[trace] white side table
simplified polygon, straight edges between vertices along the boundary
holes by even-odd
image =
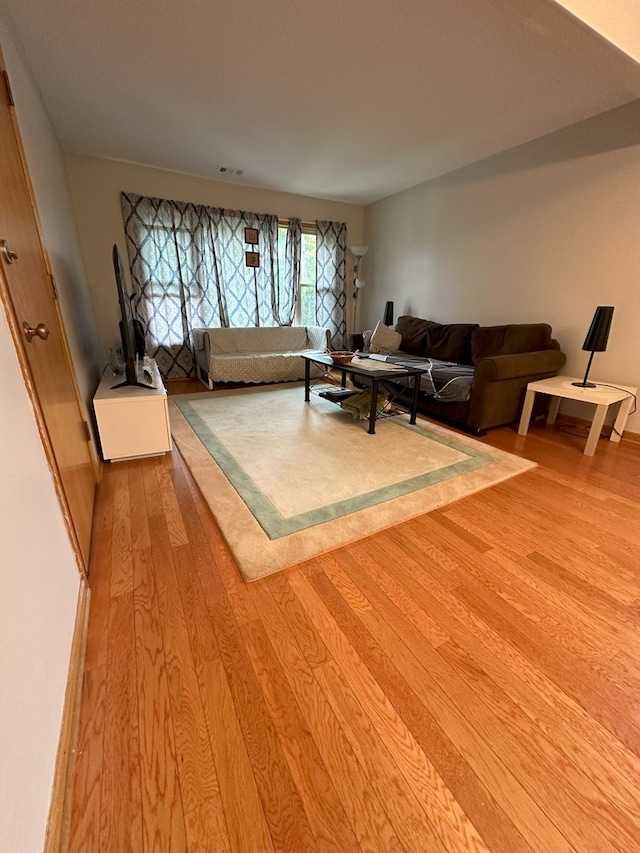
[[[167,393],[155,361],[148,360],[151,380],[149,389],[134,386],[114,387],[124,380],[124,375],[114,376],[107,367],[94,397],[93,402],[104,459],[114,461],[160,454],[170,451],[172,447],[168,410]],[[146,382],[140,368],[137,379]]]
[[[620,406],[609,441],[619,442],[626,425],[627,420],[634,398],[637,394],[637,388],[631,386],[599,384],[594,388],[585,388],[572,385],[574,381],[582,381],[578,378],[565,376],[558,376],[532,382],[528,384],[518,431],[519,435],[527,435],[534,400],[536,393],[543,393],[551,396],[547,425],[555,423],[561,400],[568,399],[591,403],[596,407],[591,427],[584,451],[585,455],[592,456],[595,451],[609,406],[620,402]]]

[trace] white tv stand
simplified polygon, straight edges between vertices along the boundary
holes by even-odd
[[[168,412],[167,393],[155,361],[146,358],[145,365],[151,376],[148,389],[135,386],[113,387],[123,381],[124,375],[114,375],[108,366],[93,399],[93,401],[104,461],[115,461],[162,454],[171,450],[172,446]],[[148,382],[140,363],[137,381],[144,383]]]

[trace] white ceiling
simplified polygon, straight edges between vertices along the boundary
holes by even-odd
[[[550,0],[245,0],[5,0],[64,150],[146,164],[187,173],[295,193],[365,204],[640,97],[640,66]],[[219,166],[245,170],[241,176],[220,176]]]

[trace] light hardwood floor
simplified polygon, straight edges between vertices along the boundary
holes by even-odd
[[[601,440],[594,458],[581,455],[584,438],[534,425],[524,439],[512,427],[491,431],[484,441],[535,460],[540,467],[515,479],[251,585],[243,584],[223,539],[177,451],[165,457],[108,465],[99,489],[91,569],[92,599],[79,747],[68,850],[95,853],[163,851],[438,851],[533,851],[593,853],[640,851],[640,447],[624,440],[619,446]]]

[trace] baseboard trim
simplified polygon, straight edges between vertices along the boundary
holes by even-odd
[[[53,787],[46,834],[44,853],[64,853],[68,848],[71,804],[79,728],[79,724],[90,601],[90,589],[85,578],[81,577],[68,675],[65,696],[61,729],[56,759]]]
[[[587,429],[591,426],[591,421],[571,415],[562,413],[558,418],[557,425],[565,424],[567,425],[583,427]],[[640,434],[625,430],[621,440],[633,443],[640,443]],[[602,430],[602,434],[605,438],[610,436],[612,429],[611,425],[605,425]]]
[[[640,433],[636,433],[625,430],[622,440],[626,440],[630,442],[640,444]]]

